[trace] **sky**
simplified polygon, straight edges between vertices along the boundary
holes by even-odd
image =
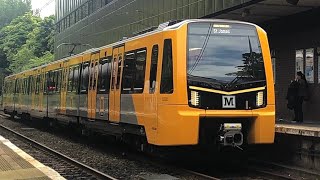
[[[54,14],[55,10],[55,1],[51,1],[53,2],[47,6],[43,9],[42,10],[40,15],[42,18],[45,17],[49,16]],[[42,8],[46,3],[50,1],[51,0],[31,0],[32,4],[32,9],[34,10],[40,8]]]

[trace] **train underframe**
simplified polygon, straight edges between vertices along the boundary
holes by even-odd
[[[17,113],[16,111],[10,112],[5,110],[4,112],[11,115],[11,117],[17,116],[24,120],[38,119],[41,122],[47,126],[51,127],[57,125],[57,124],[74,128],[83,135],[88,135],[94,133],[98,133],[104,135],[109,135],[120,141],[132,146],[139,151],[147,152],[151,152],[160,147],[148,143],[146,132],[144,126],[121,123],[117,123],[107,122],[103,120],[91,120],[87,118],[72,116],[68,116],[60,115],[59,118],[37,117],[31,117],[31,115],[27,113]],[[211,117],[209,118],[200,118],[199,129],[199,137],[197,145],[181,145],[175,147],[186,147],[206,149],[208,148],[217,150],[218,151],[223,151],[227,148],[241,150],[248,144],[247,140],[248,134],[253,122],[253,118],[215,118]],[[168,149],[172,149],[176,146],[162,146]]]

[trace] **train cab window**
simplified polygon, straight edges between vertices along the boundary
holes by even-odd
[[[141,93],[143,92],[145,76],[145,72],[146,58],[146,50],[140,50],[142,51],[137,51],[136,60],[136,72],[134,86],[134,92],[137,93]]]
[[[79,73],[80,75],[79,69],[79,65],[78,65],[74,67],[73,70],[73,86],[72,91],[74,92],[78,92],[79,80]]]
[[[156,82],[157,74],[158,57],[158,45],[154,45],[152,51],[151,58],[150,73],[149,84],[150,82],[149,87],[149,93],[153,94],[155,91]]]
[[[130,52],[128,53],[127,53],[125,58],[123,70],[122,83],[122,93],[127,94],[132,93],[134,88],[133,84],[134,82],[135,73],[136,65],[135,66],[136,61],[135,56],[135,52]]]
[[[81,93],[86,93],[88,91],[89,79],[89,63],[85,63],[84,65],[83,63],[82,70],[81,87],[80,89]]]
[[[103,94],[108,94],[109,92],[110,86],[111,68],[111,59],[110,57],[105,59],[100,60],[99,67],[98,84],[98,93]]]
[[[68,92],[72,92],[73,88],[74,74],[74,70],[73,72],[74,67],[70,67],[69,70],[68,81],[67,90]]]
[[[172,94],[173,92],[173,67],[172,44],[172,40],[170,39],[165,39],[164,44],[163,58],[162,67],[161,79],[160,92],[162,94]]]

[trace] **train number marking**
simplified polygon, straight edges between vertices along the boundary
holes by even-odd
[[[225,108],[236,108],[236,100],[235,96],[222,96],[222,107]]]

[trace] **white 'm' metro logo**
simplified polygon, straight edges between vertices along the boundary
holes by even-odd
[[[235,96],[222,96],[222,107],[225,108],[236,108],[236,101]]]

